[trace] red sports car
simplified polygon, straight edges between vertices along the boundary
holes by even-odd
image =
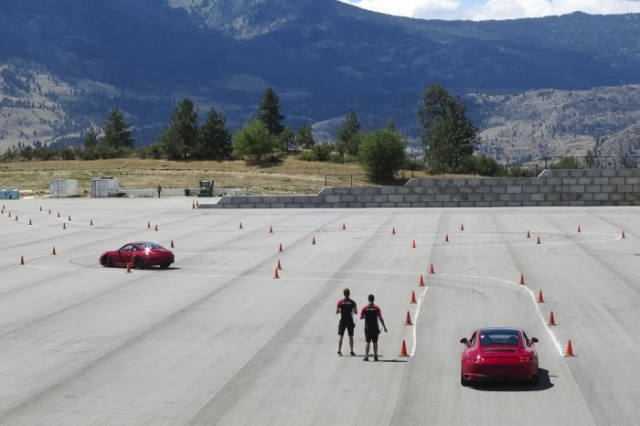
[[[515,379],[526,380],[533,384],[538,384],[538,355],[533,345],[539,341],[534,337],[529,339],[522,329],[506,327],[492,327],[477,329],[469,339],[464,338],[459,341],[465,345],[461,358],[461,384],[466,387],[475,381],[486,380],[500,380]]]
[[[102,254],[99,259],[101,265],[106,267],[131,265],[135,268],[140,269],[150,266],[159,266],[163,269],[167,268],[175,261],[173,253],[169,250],[156,243],[143,241],[141,242],[134,242],[126,244],[116,251],[108,251]]]

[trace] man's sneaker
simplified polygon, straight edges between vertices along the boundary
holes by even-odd
[[[342,356],[342,352],[340,351],[337,352],[338,356]]]
[[[367,362],[368,361],[369,361],[368,355],[367,357],[366,355],[363,359],[363,361]]]
[[[377,355],[374,356],[374,361],[377,361],[375,362],[379,361],[379,359]]]
[[[356,356],[355,352],[351,351],[350,354],[350,356],[353,356],[351,357]]]

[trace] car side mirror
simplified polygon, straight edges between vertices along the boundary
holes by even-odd
[[[462,343],[468,345],[468,339],[466,338],[462,338],[460,341],[460,343]]]
[[[530,341],[532,342],[530,343],[538,343],[539,341],[536,337],[532,337]]]

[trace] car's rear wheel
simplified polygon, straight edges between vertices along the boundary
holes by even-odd
[[[104,256],[102,260],[102,265],[105,267],[112,267],[113,265],[112,261],[111,260],[108,256]]]
[[[162,263],[161,265],[160,263],[160,268],[163,269],[167,269],[172,264],[170,263]]]
[[[134,260],[133,264],[134,268],[139,269],[143,269],[145,266],[144,262],[141,257],[136,257]]]

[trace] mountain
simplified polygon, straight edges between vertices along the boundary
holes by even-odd
[[[292,127],[313,123],[328,138],[349,108],[356,110],[364,129],[382,126],[391,115],[401,130],[414,137],[418,133],[415,116],[425,85],[436,81],[468,101],[468,111],[488,141],[487,152],[507,152],[508,146],[525,142],[512,139],[525,134],[524,130],[511,131],[511,137],[498,136],[496,129],[516,121],[518,130],[537,117],[511,115],[513,103],[525,102],[536,93],[554,93],[552,105],[570,105],[574,93],[585,99],[577,117],[559,113],[554,127],[571,129],[559,139],[546,132],[525,140],[533,148],[504,155],[510,159],[554,153],[586,152],[585,143],[594,145],[624,130],[635,120],[633,113],[618,113],[616,108],[639,109],[632,105],[593,102],[596,88],[617,91],[640,83],[640,43],[640,15],[593,16],[579,13],[557,17],[485,22],[423,20],[388,16],[363,10],[334,0],[94,0],[85,3],[72,0],[32,0],[21,2],[0,2],[0,38],[12,42],[0,44],[0,148],[13,145],[59,141],[72,144],[90,124],[102,124],[112,106],[122,107],[140,145],[152,142],[167,123],[175,103],[183,97],[193,98],[203,115],[212,105],[226,114],[232,130],[254,115],[265,87],[272,87],[280,97],[281,110]],[[612,118],[604,128],[580,125],[580,115],[610,114]],[[539,103],[540,126],[546,125],[548,107]]]

